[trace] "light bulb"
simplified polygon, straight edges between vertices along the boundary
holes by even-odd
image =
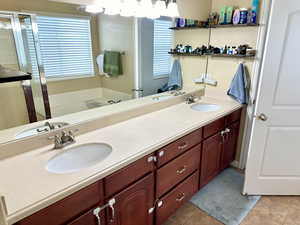
[[[124,0],[121,5],[120,15],[126,17],[130,17],[135,15],[137,10],[137,4],[136,0]]]
[[[167,15],[167,11],[166,2],[163,0],[157,0],[154,7],[156,12],[160,15],[162,16],[166,16]]]
[[[99,13],[103,12],[103,7],[102,7],[98,5],[87,5],[85,9],[86,12],[91,13]]]
[[[121,4],[120,0],[105,0],[104,5],[105,11],[104,13],[108,15],[116,15],[120,13],[121,5]]]
[[[171,1],[168,5],[167,10],[167,15],[171,17],[179,17],[178,5],[177,4],[175,1]]]
[[[156,11],[154,7],[150,7],[152,8],[148,9],[148,12],[146,17],[150,19],[156,19],[160,17],[161,16],[158,11]]]
[[[138,5],[136,15],[134,16],[139,17],[147,17],[151,15],[151,9],[153,8],[152,1],[150,0],[141,0]]]

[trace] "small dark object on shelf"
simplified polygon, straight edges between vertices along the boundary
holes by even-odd
[[[227,46],[227,45],[221,48],[209,45],[208,47],[203,45],[203,46],[193,49],[192,46],[188,45],[184,46],[182,44],[178,44],[175,49],[171,49],[169,53],[169,54],[187,56],[201,56],[206,55],[210,56],[223,57],[254,57],[256,53],[256,51],[254,50],[246,44],[238,46],[239,47],[233,46]]]

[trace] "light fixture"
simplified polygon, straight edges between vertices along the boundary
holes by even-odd
[[[128,17],[135,16],[137,9],[137,1],[135,0],[125,0],[121,3],[120,16]]]
[[[85,9],[86,13],[87,12],[96,14],[94,13],[102,13],[104,11],[103,7],[102,7],[98,5],[87,5]]]
[[[149,15],[149,11],[152,7],[152,1],[150,0],[140,0],[137,5],[137,8],[136,12],[135,17],[141,18],[143,17],[147,17]]]
[[[104,14],[111,15],[116,15],[120,14],[122,16],[129,17],[133,16],[141,18],[142,17],[153,19],[159,18],[160,16],[179,17],[178,6],[175,0],[156,0],[154,4],[152,0],[97,0],[93,5],[89,5],[85,7],[85,11],[91,13],[100,13],[104,11]]]
[[[108,15],[115,15],[120,14],[121,8],[121,1],[119,0],[105,0],[104,2],[104,6],[105,10],[104,13]]]
[[[178,6],[176,2],[176,0],[170,0],[170,1],[167,8],[167,16],[172,17],[179,17],[179,13]]]
[[[157,0],[154,6],[155,11],[162,16],[167,16],[167,8],[166,1],[162,0]]]

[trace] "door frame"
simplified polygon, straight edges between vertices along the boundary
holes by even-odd
[[[250,150],[249,145],[252,132],[253,125],[255,117],[256,104],[256,100],[258,96],[258,88],[261,82],[263,76],[261,73],[262,58],[264,54],[264,50],[266,39],[268,27],[269,18],[270,14],[272,0],[265,0],[261,2],[260,19],[260,25],[258,31],[256,48],[257,52],[256,60],[253,65],[251,73],[253,74],[251,83],[250,99],[249,104],[246,109],[245,124],[242,143],[241,148],[241,152],[238,164],[238,168],[245,169],[249,151]]]

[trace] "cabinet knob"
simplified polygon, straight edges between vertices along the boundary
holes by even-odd
[[[163,201],[159,201],[157,204],[158,208],[159,208],[163,205]]]

